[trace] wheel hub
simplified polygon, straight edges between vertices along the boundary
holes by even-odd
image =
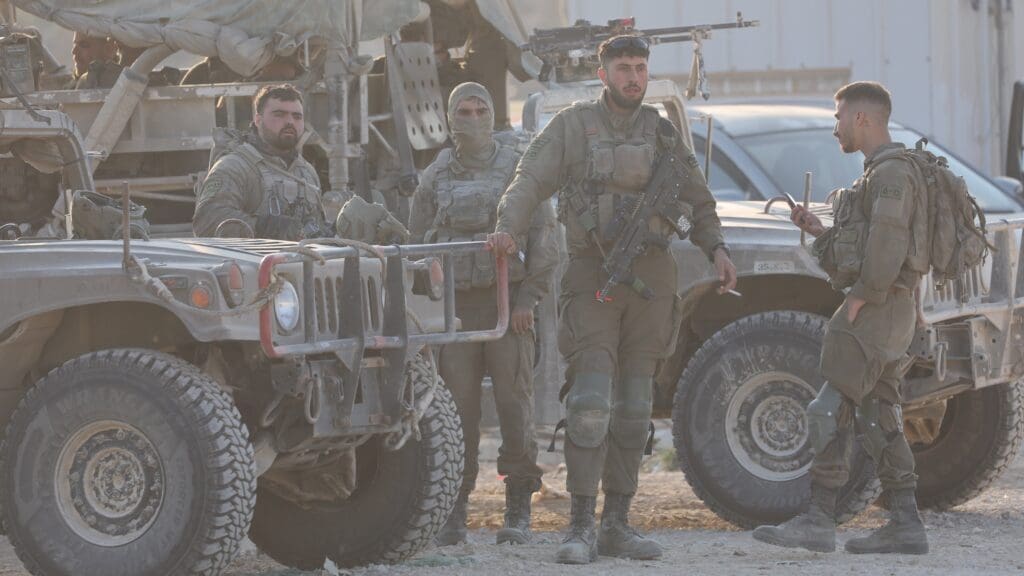
[[[805,408],[816,396],[815,389],[797,376],[788,372],[772,371],[757,374],[740,385],[731,399],[728,407],[726,433],[729,448],[742,467],[759,478],[771,481],[785,481],[800,477],[809,469],[813,454],[808,445],[809,434]]]
[[[76,432],[62,450],[55,478],[60,512],[70,527],[84,539],[101,546],[119,546],[133,541],[145,533],[156,517],[164,496],[164,475],[156,449],[139,430],[123,422],[103,421],[93,423]]]

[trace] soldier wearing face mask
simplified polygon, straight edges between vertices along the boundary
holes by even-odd
[[[530,541],[530,497],[541,485],[533,423],[534,308],[549,290],[558,257],[555,236],[556,217],[551,203],[543,202],[534,209],[522,252],[509,259],[512,307],[509,333],[495,342],[448,345],[441,350],[439,372],[455,398],[463,424],[466,447],[463,485],[456,506],[437,540],[439,545],[450,545],[466,540],[466,505],[478,474],[478,451],[482,380],[485,375],[491,376],[502,436],[497,465],[498,473],[505,476],[506,492],[505,526],[497,533],[497,543],[523,544]],[[520,153],[497,142],[493,137],[494,117],[492,98],[484,87],[474,82],[457,85],[449,97],[448,118],[455,147],[443,150],[424,173],[413,197],[410,225],[413,242],[440,242],[482,240],[495,227],[499,199],[512,178]],[[488,329],[496,324],[494,259],[486,253],[464,255],[455,261],[456,312],[465,330]]]

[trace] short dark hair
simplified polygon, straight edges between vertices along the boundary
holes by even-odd
[[[891,94],[881,83],[873,81],[858,81],[846,85],[842,87],[835,93],[834,98],[836,102],[843,100],[849,103],[858,102],[868,102],[882,106],[886,119],[890,116],[892,108]]]
[[[611,60],[622,57],[637,57],[648,58],[650,53],[649,42],[645,37],[630,34],[613,36],[604,41],[599,45],[598,54],[602,67],[607,67]]]
[[[254,97],[255,109],[255,113],[261,114],[268,100],[273,99],[286,102],[298,101],[300,104],[304,104],[302,95],[292,84],[278,84],[261,87]]]

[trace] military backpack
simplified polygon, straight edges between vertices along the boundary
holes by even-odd
[[[975,198],[969,193],[964,179],[951,171],[947,159],[924,149],[929,141],[922,137],[912,149],[905,149],[899,153],[915,167],[925,185],[929,235],[929,261],[933,280],[937,287],[962,276],[967,270],[982,263],[990,249],[995,249],[986,239],[986,219]]]

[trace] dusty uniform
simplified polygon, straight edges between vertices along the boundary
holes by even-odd
[[[243,141],[232,144],[230,153],[223,155],[215,162],[205,180],[198,198],[192,226],[196,235],[202,237],[214,236],[219,225],[226,220],[239,219],[253,228],[256,237],[287,240],[334,235],[326,224],[318,178],[312,165],[299,154],[289,159],[267,152],[255,132],[250,132]]]
[[[634,261],[633,272],[655,291],[654,299],[646,300],[631,288],[620,284],[611,291],[612,302],[598,303],[594,296],[606,281],[599,249],[587,232],[587,222],[597,222],[596,230],[604,230],[621,199],[640,193],[648,182],[656,157],[672,153],[685,160],[685,180],[680,188],[679,202],[693,208],[691,239],[710,256],[723,241],[713,199],[693,155],[670,122],[661,119],[655,109],[644,104],[628,116],[614,115],[602,100],[576,104],[558,113],[529,147],[519,165],[515,179],[500,203],[496,231],[510,233],[521,247],[534,209],[557,192],[560,219],[565,225],[570,260],[561,282],[559,349],[569,362],[567,377],[567,437],[565,443],[568,488],[573,495],[596,496],[600,481],[606,493],[629,495],[636,493],[638,469],[648,437],[652,400],[653,376],[660,361],[671,353],[680,315],[675,260],[665,248],[653,247]],[[583,211],[574,209],[569,195],[582,194]],[[669,227],[654,221],[651,229],[663,229],[665,239],[669,240]]]
[[[814,250],[836,289],[849,289],[848,295],[867,300],[852,324],[848,320],[846,303],[831,317],[824,340],[820,367],[827,383],[809,409],[812,439],[816,453],[811,472],[813,480],[828,488],[840,488],[848,482],[850,449],[855,418],[862,426],[866,448],[874,460],[883,487],[887,490],[911,488],[916,484],[913,456],[902,430],[899,362],[909,347],[915,331],[916,309],[914,291],[927,267],[927,229],[919,230],[927,221],[917,212],[925,191],[911,163],[900,158],[904,146],[894,143],[882,147],[865,160],[865,173],[851,188],[842,190],[834,203],[835,225],[816,240]]]
[[[510,329],[501,340],[484,343],[448,345],[441,351],[440,374],[456,399],[462,419],[466,445],[463,492],[473,491],[478,471],[479,426],[481,415],[481,383],[485,374],[491,377],[502,438],[497,464],[499,473],[514,482],[527,484],[531,493],[540,487],[541,471],[537,465],[537,446],[534,438],[532,373],[534,365],[535,333],[516,334]],[[520,155],[512,149],[496,144],[492,160],[475,167],[460,162],[451,148],[444,150],[426,170],[413,199],[411,232],[415,241],[438,242],[481,240],[494,228],[498,201],[512,177]],[[554,235],[556,222],[554,210],[549,201],[537,207],[525,246],[526,266],[517,258],[509,258],[512,306],[533,309],[549,290],[558,258]],[[464,330],[492,329],[497,322],[494,261],[489,253],[466,255],[455,261],[456,311]]]

